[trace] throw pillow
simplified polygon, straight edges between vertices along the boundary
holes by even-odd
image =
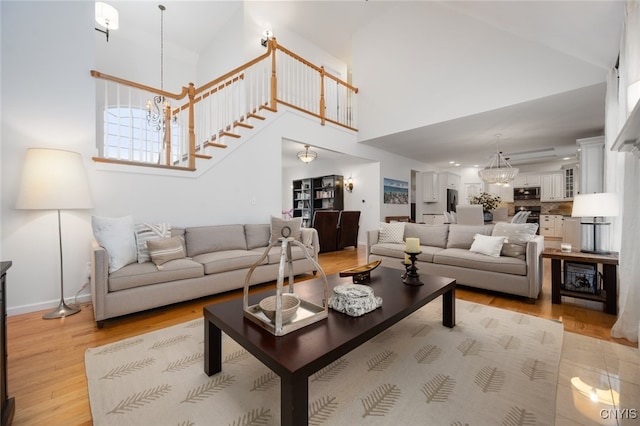
[[[499,236],[506,237],[505,241],[503,245],[501,255],[509,257],[513,257],[525,260],[526,248],[527,244],[536,234],[538,227],[538,223],[524,223],[520,224],[499,222],[495,226],[492,233],[493,236]]]
[[[473,242],[469,250],[469,251],[477,253],[494,257],[500,257],[501,251],[505,237],[498,237],[488,236],[480,234],[476,234]]]
[[[135,228],[132,216],[128,216],[119,218],[114,218],[91,216],[93,234],[98,244],[104,248],[107,252],[109,260],[109,274],[131,263],[137,262],[137,252],[135,236]]]
[[[469,225],[449,224],[449,231],[447,243],[447,248],[456,248],[469,249],[474,241],[474,235],[479,234],[490,236],[494,225]]]
[[[182,259],[186,257],[184,248],[181,237],[172,237],[168,238],[165,238],[146,241],[147,247],[152,261],[161,270],[163,264],[171,260]]]
[[[406,238],[412,237],[419,238],[421,246],[429,246],[442,248],[446,248],[448,232],[449,227],[447,224],[439,225],[420,224],[412,223],[408,223],[405,225],[404,236]]]
[[[292,237],[297,240],[302,242],[301,239],[301,230],[302,218],[299,217],[287,220],[272,216],[271,221],[271,234],[269,242],[271,243],[275,241],[282,236],[282,231],[285,227],[289,227],[290,233],[288,236]]]
[[[387,223],[381,222],[379,230],[379,236],[378,243],[404,243],[404,236],[405,222],[401,222]]]
[[[171,226],[166,223],[155,224],[141,223],[135,225],[135,233],[137,249],[138,263],[143,263],[148,262],[151,260],[146,242],[153,239],[167,238],[171,237]]]

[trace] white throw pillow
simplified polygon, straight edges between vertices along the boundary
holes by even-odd
[[[405,222],[385,223],[381,222],[378,243],[404,243],[404,234]]]
[[[473,252],[490,256],[495,257],[500,257],[500,255],[505,238],[506,237],[496,237],[488,236],[480,234],[476,234],[473,242],[469,250]]]
[[[118,218],[113,218],[92,216],[92,228],[94,236],[99,244],[106,249],[109,259],[109,274],[131,263],[137,262],[137,251],[135,235],[135,227],[133,217],[129,216]]]

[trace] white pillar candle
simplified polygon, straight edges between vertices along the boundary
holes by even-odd
[[[419,238],[406,238],[406,242],[405,251],[409,253],[419,253],[420,251],[420,242]]]

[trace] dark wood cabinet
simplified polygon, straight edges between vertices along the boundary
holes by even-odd
[[[318,177],[295,180],[293,182],[293,206],[292,217],[302,217],[302,227],[312,227],[314,214],[318,210],[343,210],[344,206],[344,185],[343,176],[339,175],[328,175]]]
[[[0,376],[0,386],[1,422],[2,426],[6,426],[12,423],[15,407],[14,398],[8,398],[7,377],[7,330],[6,319],[7,315],[6,308],[6,273],[13,263],[9,261],[7,262],[1,262],[0,307]]]

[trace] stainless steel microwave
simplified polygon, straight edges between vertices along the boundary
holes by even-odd
[[[530,200],[540,199],[540,187],[525,187],[521,188],[514,188],[514,200]]]

